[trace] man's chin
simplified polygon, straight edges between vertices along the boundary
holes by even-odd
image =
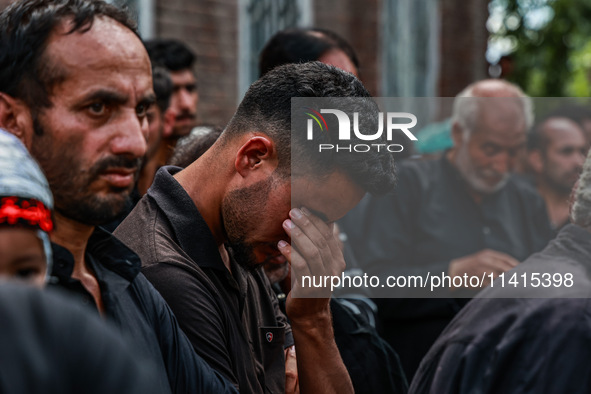
[[[113,221],[126,211],[130,202],[129,193],[124,196],[119,196],[115,199],[100,199],[94,196],[84,199],[82,198],[74,204],[70,204],[66,206],[56,206],[56,210],[63,216],[72,220],[88,225],[97,226],[106,224]]]
[[[479,193],[484,194],[492,194],[502,189],[506,184],[508,180],[509,176],[507,175],[500,178],[492,179],[482,179],[484,178],[469,179],[468,182],[473,190]]]

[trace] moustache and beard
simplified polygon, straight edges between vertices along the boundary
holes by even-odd
[[[258,268],[268,260],[275,258],[275,256],[266,256],[261,260],[255,252],[255,246],[265,246],[271,249],[276,249],[276,243],[266,243],[254,244],[246,242],[246,235],[254,232],[260,224],[257,220],[257,212],[264,210],[268,200],[268,198],[274,187],[274,177],[272,176],[267,179],[244,188],[231,191],[224,199],[222,203],[222,212],[223,222],[227,240],[226,245],[230,250],[232,256],[239,265],[248,271],[252,271]]]
[[[45,173],[55,200],[55,210],[65,217],[89,225],[99,225],[107,223],[115,219],[124,209],[130,199],[130,195],[137,180],[143,158],[133,158],[129,156],[120,156],[112,155],[98,160],[89,168],[84,168],[80,148],[82,144],[82,134],[69,139],[60,141],[50,135],[36,121],[31,153]],[[134,181],[129,187],[121,188],[110,186],[106,192],[102,190],[93,190],[93,183],[99,179],[100,175],[111,168],[122,168],[135,170]]]
[[[480,169],[476,168],[469,154],[467,143],[464,143],[458,150],[456,158],[456,167],[464,179],[474,191],[484,194],[491,194],[503,188],[509,179],[509,173],[500,174],[491,169]],[[499,180],[494,185],[490,185],[486,180],[488,178],[498,178]]]

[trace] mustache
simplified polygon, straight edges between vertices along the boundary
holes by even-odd
[[[188,111],[182,111],[182,112],[177,115],[176,115],[175,119],[180,121],[181,120],[193,120],[196,118],[196,114]]]
[[[143,161],[142,157],[133,158],[128,156],[110,156],[99,161],[92,167],[91,172],[92,174],[97,175],[108,170],[112,168],[121,168],[133,170],[138,171],[141,167]]]

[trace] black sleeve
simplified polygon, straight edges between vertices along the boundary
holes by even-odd
[[[236,393],[237,389],[215,369],[213,368],[201,356],[201,352],[197,354],[192,343],[182,330],[172,310],[163,298],[166,293],[161,295],[141,273],[136,280],[142,280],[151,292],[158,321],[157,331],[161,350],[167,370],[173,393]],[[193,298],[195,293],[188,292],[185,300],[191,300],[193,310],[196,302],[199,298]],[[210,320],[207,324],[201,323],[196,326],[203,330],[211,331],[206,328],[213,325]],[[179,309],[184,314],[188,314],[192,311],[186,311]]]

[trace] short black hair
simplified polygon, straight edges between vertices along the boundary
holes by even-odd
[[[173,91],[173,84],[172,80],[168,71],[162,67],[158,66],[152,66],[153,89],[156,96],[156,103],[161,113],[164,113],[168,108],[170,104],[170,99],[172,95]]]
[[[359,72],[359,61],[353,49],[346,40],[330,30],[314,28],[312,29],[290,29],[278,32],[267,42],[260,55],[259,60],[259,74],[262,76],[274,68],[281,65],[292,63],[301,63],[318,60],[323,55],[331,49],[337,49],[343,51],[349,58]]]
[[[180,71],[187,69],[191,69],[197,58],[193,51],[191,51],[187,45],[180,41],[175,39],[157,39],[148,40],[144,43],[152,63],[162,66],[173,72]]]
[[[568,116],[568,112],[562,112],[558,110],[554,110],[541,118],[541,119],[537,121],[528,133],[527,146],[528,151],[539,150],[544,155],[546,155],[546,151],[551,140],[548,135],[548,131],[545,131],[545,126],[548,121],[552,119],[565,119],[574,123],[578,126],[585,137],[583,127],[581,123],[577,122],[577,120]]]
[[[318,143],[335,144],[339,142],[334,133],[322,132],[312,141],[307,139],[305,132],[292,132],[292,127],[296,130],[306,130],[307,119],[304,108],[294,109],[294,118],[292,118],[292,97],[321,98],[330,101],[331,108],[338,108],[347,114],[358,113],[359,130],[376,130],[378,125],[379,108],[361,82],[351,74],[332,66],[315,61],[301,64],[287,64],[274,69],[262,77],[250,87],[229,124],[220,138],[220,143],[224,144],[235,136],[257,131],[267,134],[275,143],[279,160],[278,173],[283,176],[316,175],[321,177],[340,170],[347,174],[351,180],[368,192],[378,194],[388,191],[393,187],[395,179],[394,161],[390,153],[372,150],[368,152],[318,152]],[[338,130],[336,116],[327,117],[328,129]],[[350,144],[365,142],[352,135]],[[387,143],[381,138],[371,143]]]
[[[21,0],[13,3],[0,13],[0,91],[22,100],[33,110],[52,105],[49,99],[52,87],[65,77],[59,66],[53,64],[44,56],[48,39],[56,27],[66,18],[71,18],[73,24],[67,35],[79,31],[85,32],[91,29],[94,19],[99,16],[110,18],[118,22],[138,35],[136,24],[125,10],[98,0]]]

